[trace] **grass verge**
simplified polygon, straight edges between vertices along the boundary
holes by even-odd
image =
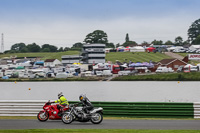
[[[200,81],[200,72],[192,72],[190,73],[170,73],[158,74],[146,75],[142,75],[126,76],[120,76],[112,79],[111,81]]]

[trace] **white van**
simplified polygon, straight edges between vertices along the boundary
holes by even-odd
[[[169,67],[170,68],[164,67],[158,67],[156,71],[154,72],[159,73],[171,72],[175,72],[174,71],[173,69]]]
[[[111,70],[103,70],[102,75],[105,76],[112,76]]]
[[[2,72],[0,72],[0,78],[4,76],[4,73]]]

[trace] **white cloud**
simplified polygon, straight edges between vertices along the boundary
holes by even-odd
[[[31,23],[31,21],[22,23],[10,22],[0,22],[0,27],[1,31],[0,32],[4,33],[4,40],[5,50],[10,49],[11,45],[16,43],[23,42],[29,44],[34,42],[40,45],[47,43],[50,44],[55,45],[58,47],[71,47],[74,43],[78,42],[82,42],[87,34],[92,32],[97,29],[105,31],[108,35],[109,42],[117,43],[121,43],[121,44],[125,41],[125,37],[126,33],[129,33],[130,40],[137,41],[135,42],[141,43],[144,41],[152,42],[154,39],[166,41],[169,40],[174,41],[175,37],[180,36],[185,40],[187,39],[187,31],[192,22],[198,18],[188,16],[184,16],[180,15],[180,16],[175,15],[173,16],[168,16],[161,18],[147,18],[121,17],[109,20],[108,19],[104,20],[90,19],[80,19],[70,18],[66,19],[56,18],[51,21],[40,21]]]

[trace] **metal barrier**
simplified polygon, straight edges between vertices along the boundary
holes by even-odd
[[[180,103],[152,102],[91,102],[93,103],[95,107],[103,107],[105,116],[113,116],[143,118],[200,118],[200,103],[194,103],[194,107],[192,103]],[[25,100],[26,101],[20,100],[0,100],[0,116],[36,116],[39,111],[43,109],[42,108],[46,101],[42,101],[32,100],[31,101]],[[77,102],[75,101],[69,101],[72,104]]]
[[[194,118],[200,118],[200,102],[195,102],[194,105]]]

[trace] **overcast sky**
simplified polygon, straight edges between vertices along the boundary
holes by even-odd
[[[26,44],[30,44],[34,42],[39,45],[46,44],[50,44],[59,47],[70,47],[77,42],[83,42],[87,34],[92,32],[95,30],[102,30],[107,33],[109,42],[113,42],[115,44],[120,43],[120,44],[124,43],[126,34],[127,32],[129,35],[129,39],[138,43],[142,43],[144,41],[151,42],[155,39],[165,41],[169,40],[174,41],[175,37],[180,36],[185,40],[187,39],[187,31],[190,25],[196,20],[200,18],[200,7],[199,9],[200,0],[0,0],[0,33],[4,33],[4,49],[7,50],[15,43],[23,42]]]

